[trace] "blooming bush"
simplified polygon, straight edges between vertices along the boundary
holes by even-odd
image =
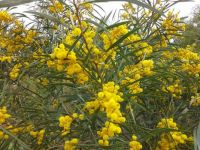
[[[169,8],[174,3],[169,1],[162,2],[158,0],[152,2],[144,1],[136,4],[128,3],[123,3],[123,9],[119,12],[117,21],[111,21],[112,15],[102,15],[103,12],[96,3],[77,0],[70,1],[56,0],[46,0],[37,3],[37,11],[28,11],[36,16],[31,25],[26,26],[21,20],[21,16],[9,13],[9,9],[0,11],[0,43],[1,81],[0,136],[1,140],[0,149],[19,149],[50,150],[63,149],[67,150],[82,149],[105,149],[156,150],[193,149],[197,139],[193,138],[193,131],[199,122],[199,109],[200,103],[199,92],[200,56],[198,50],[191,45],[183,47],[177,43],[175,39],[181,38],[186,27],[180,17]]]

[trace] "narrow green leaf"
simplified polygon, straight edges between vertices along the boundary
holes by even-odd
[[[53,16],[43,13],[32,11],[25,11],[25,13],[28,13],[33,14],[42,18],[44,18],[50,20],[54,22],[57,22],[63,24],[62,22],[59,22],[61,21],[57,18]],[[64,25],[65,25],[66,24],[64,24]]]
[[[197,128],[196,126],[195,130],[194,128],[194,134],[193,132],[194,136],[194,150],[200,150],[200,122]]]

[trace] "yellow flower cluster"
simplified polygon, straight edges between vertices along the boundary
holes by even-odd
[[[166,92],[167,94],[168,92],[172,94],[172,96],[178,99],[180,99],[183,92],[183,88],[180,84],[180,81],[179,80],[175,80],[175,82],[173,84],[166,87],[163,86],[162,89],[162,91]]]
[[[113,44],[122,36],[128,33],[128,29],[127,25],[120,25],[111,29],[107,31],[102,32],[99,36],[100,38],[100,42],[102,42],[103,46],[101,47],[96,46],[96,41],[94,41],[96,34],[96,28],[93,27],[83,21],[80,26],[82,27],[80,27],[74,26],[70,32],[66,35],[65,42],[67,45],[71,46],[75,44],[75,48],[79,48],[80,46],[80,42],[84,43],[83,44],[81,48],[82,48],[86,56],[87,55],[89,51],[91,56],[92,54],[92,58],[91,61],[95,63],[95,64],[99,70],[103,67],[107,70],[110,66],[109,67],[109,62],[106,62],[107,58],[109,58],[114,59],[118,50],[114,48],[110,49],[111,45]],[[135,35],[133,34],[126,38],[123,42],[124,45],[126,45],[134,51],[135,51],[135,56],[137,56],[137,58],[143,58],[146,56],[150,55],[152,52],[152,48],[148,43],[144,42],[137,42],[134,44],[132,44],[133,42],[141,40],[140,36],[136,34]],[[82,35],[81,40],[77,41],[77,37],[79,36]]]
[[[30,135],[35,138],[37,138],[37,143],[38,145],[42,144],[42,143],[44,136],[45,132],[45,129],[41,129],[40,131],[30,131]]]
[[[73,76],[74,74],[77,80],[77,83],[84,84],[87,80],[88,82],[88,76],[87,74],[78,63],[77,60],[75,52],[71,51],[70,51],[66,48],[65,48],[64,44],[60,44],[59,47],[54,48],[54,51],[50,54],[51,60],[48,60],[47,63],[48,67],[52,67],[57,69],[59,71],[66,71],[66,75],[69,76]]]
[[[4,139],[5,140],[9,139],[9,135],[6,134],[2,131],[0,131],[0,140]]]
[[[9,114],[8,115],[7,109],[6,107],[2,107],[1,109],[0,107],[0,125],[1,125],[7,130],[14,135],[16,135],[21,131],[25,129],[23,127],[19,127],[15,128],[14,126],[10,124],[11,123],[6,120],[12,116]],[[5,140],[9,139],[9,135],[8,135],[2,131],[0,131],[0,139],[4,139]]]
[[[77,145],[79,140],[76,138],[74,138],[69,141],[65,141],[64,148],[64,150],[75,150],[76,146]]]
[[[80,4],[81,7],[82,5],[82,9],[92,11],[93,9],[93,5],[90,3],[84,3],[86,2]]]
[[[174,149],[178,146],[177,145],[181,144],[185,144],[188,140],[191,140],[186,136],[188,135],[181,133],[183,132],[175,131],[170,131],[169,133],[165,133],[161,134],[161,138],[158,142],[158,146],[157,146],[156,150],[169,150]],[[168,128],[178,130],[177,124],[174,122],[173,118],[168,118],[170,119],[165,118],[164,119],[160,119],[162,120],[158,123],[157,128]]]
[[[76,61],[76,54],[72,51],[68,52],[70,51],[66,48],[65,48],[64,44],[60,44],[59,47],[54,48],[53,52],[50,55],[51,58],[53,59],[57,59],[57,66],[58,64],[57,68],[62,68],[62,65],[67,62],[70,63],[75,63]],[[56,69],[59,71],[63,71],[64,69],[64,68],[62,69]]]
[[[103,138],[102,140],[99,140],[99,144],[103,146],[108,146],[109,144],[108,139],[116,134],[117,134],[121,133],[121,129],[118,124],[123,123],[126,121],[125,117],[123,117],[121,112],[120,109],[120,102],[124,101],[123,100],[121,97],[122,93],[119,92],[119,87],[117,84],[116,86],[114,82],[109,82],[103,85],[103,89],[102,91],[98,93],[98,97],[96,100],[88,102],[85,105],[85,109],[88,110],[90,114],[92,114],[99,109],[100,111],[105,112],[107,117],[110,120],[105,123],[105,127],[102,128],[102,130],[97,132],[99,136]]]
[[[19,127],[20,128],[14,128],[11,124],[10,126],[8,122],[8,126],[7,123],[4,127],[4,128],[14,135],[15,135],[21,131],[24,129]],[[2,131],[0,131],[0,139],[8,140],[9,139],[9,135],[8,135]]]
[[[76,37],[80,36],[82,32],[80,28],[78,27],[76,27],[72,30],[71,35],[71,36]],[[69,36],[69,35],[68,34],[68,36]],[[66,41],[67,43],[67,40]]]
[[[71,123],[72,125],[73,118],[68,115],[64,116],[61,116],[59,119],[59,126],[63,128],[64,128],[62,132],[62,134],[63,136],[68,134],[69,132],[70,134]]]
[[[119,90],[119,86],[117,84],[116,86],[114,82],[109,82],[103,85],[103,89],[102,91],[98,93],[98,97],[96,100],[89,102],[86,103],[85,108],[85,109],[89,111],[90,114],[92,114],[98,109],[100,109],[100,111],[105,112],[107,116],[107,118],[109,118],[111,122],[117,123],[121,123],[125,122],[125,118],[123,117],[121,112],[120,109],[120,102],[124,101],[123,100],[121,96],[123,94],[118,91]]]
[[[185,25],[184,23],[180,23],[180,18],[178,16],[180,15],[177,13],[175,14],[171,11],[169,11],[165,20],[163,21],[162,26],[166,31],[166,32],[168,35],[169,38],[170,36],[178,33],[181,31],[185,31]]]
[[[0,11],[0,17],[2,21],[10,24],[7,24],[8,28],[6,27],[5,29],[5,24],[0,23],[0,48],[1,48],[10,54],[10,53],[17,52],[23,49],[24,48],[28,48],[27,44],[28,45],[34,44],[33,43],[37,33],[35,30],[31,29],[25,28],[21,22],[11,15],[6,11]],[[38,43],[40,43],[39,40]]]
[[[76,119],[84,120],[84,115],[83,114],[73,113],[72,116],[75,120]]]
[[[200,93],[196,93],[196,95],[191,97],[191,105],[194,106],[200,106]]]
[[[76,41],[77,37],[79,37],[81,35],[82,31],[80,27],[74,26],[73,27],[72,31],[67,34],[65,38],[65,44],[70,45],[68,46],[72,46]],[[77,43],[75,45],[76,48],[79,48],[80,44],[80,41],[77,41]],[[86,22],[82,22],[83,26],[87,26]]]
[[[6,11],[0,11],[0,16],[1,24],[3,22],[8,23],[12,21],[13,21],[13,17]]]
[[[137,17],[138,14],[136,10],[137,10],[135,6],[133,4],[129,3],[125,3],[123,6],[122,4],[123,8],[123,13],[121,14],[121,18],[127,20],[131,20],[131,18]],[[146,18],[149,18],[150,16],[154,18],[155,20],[159,18],[159,15],[157,14],[153,14],[153,12],[152,11],[147,9],[144,9],[140,11],[140,16],[144,16],[140,18],[142,19],[141,20],[137,20],[141,23],[147,22]],[[158,7],[160,7],[160,6],[162,7],[159,2],[157,1],[153,1],[152,3],[157,10],[162,9]],[[162,5],[164,2],[163,0]]]
[[[43,64],[45,62],[46,58],[45,54],[42,49],[37,49],[39,50],[34,51],[32,55],[33,59],[38,60]]]
[[[134,134],[132,137],[132,141],[129,142],[130,150],[141,150],[142,148],[142,147],[141,143],[137,141],[137,138]]]
[[[125,67],[122,73],[123,74],[125,79],[123,80],[122,81],[122,85],[127,85],[129,89],[130,93],[135,94],[140,93],[144,90],[140,87],[140,82],[138,80],[145,76],[149,76],[153,74],[152,68],[153,70],[154,65],[152,60],[142,60],[144,61],[140,61],[138,64],[134,65],[130,65]]]
[[[16,64],[12,69],[10,73],[9,72],[10,79],[15,80],[16,80],[19,75],[20,69],[22,66],[21,64]]]
[[[49,84],[49,80],[46,78],[41,78],[39,81],[42,85],[47,86]]]
[[[87,32],[89,32],[91,36],[86,36],[86,34],[84,34],[86,40],[89,46],[88,46],[91,50],[91,54],[92,54],[94,59],[91,60],[94,61],[98,68],[99,68],[103,67],[107,69],[110,67],[109,64],[105,63],[108,57],[109,58],[114,59],[116,55],[117,49],[114,48],[110,49],[109,49],[111,46],[113,44],[122,36],[127,33],[128,33],[128,30],[127,25],[120,25],[116,27],[107,31],[103,32],[99,35],[100,39],[99,39],[101,43],[102,41],[103,46],[102,47],[98,47],[93,44],[94,42],[95,30],[96,29],[91,27],[89,31]]]
[[[153,50],[156,51],[157,51],[161,48],[166,48],[168,45],[169,41],[166,37],[162,35],[163,36],[160,35],[158,34],[160,33],[155,32],[155,37],[158,36],[158,35],[161,36],[160,39],[160,41],[153,46]]]
[[[4,122],[5,124],[6,119],[10,118],[11,116],[11,115],[7,113],[7,108],[6,107],[2,107],[1,109],[0,107],[0,124],[1,126]]]
[[[194,75],[195,77],[199,77],[200,71],[200,64],[196,64],[184,63],[183,65],[182,63],[181,70],[185,72],[186,72],[190,75]]]
[[[27,30],[25,34],[27,35],[24,37],[23,41],[25,44],[29,44],[33,43],[34,39],[34,36],[35,38],[37,34],[36,31],[32,30]]]
[[[163,19],[159,14],[154,14],[151,10],[147,10],[145,9],[140,11],[140,16],[144,16],[139,20],[138,19],[138,24],[145,27],[145,25],[149,25],[146,23],[149,22],[145,19],[150,17],[154,18],[156,20],[161,22],[163,28],[168,34],[177,33],[182,30],[182,31],[185,30],[185,26],[183,23],[182,24],[178,18],[178,14],[175,15],[171,12],[168,13],[167,18]],[[145,42],[142,42],[134,43],[133,48],[137,50],[136,51],[135,55],[140,57],[137,59],[142,59],[142,58],[151,54],[153,50],[155,51],[162,47],[167,47],[168,42],[171,37],[171,35],[167,35],[163,36],[160,32],[156,32],[158,31],[158,29],[157,25],[153,24],[152,23],[152,28],[151,33],[153,33],[153,37],[155,38],[160,37],[159,42],[157,42],[152,46]],[[124,20],[132,20],[132,18],[137,18],[138,14],[137,15],[135,6],[130,3],[126,3],[121,6],[123,6],[123,10],[121,14],[121,18]],[[162,10],[164,5],[168,3],[170,1],[166,1],[160,2],[160,0],[157,0],[152,2],[154,6],[157,10]],[[145,36],[141,34],[141,38],[143,36]]]
[[[165,118],[161,119],[161,121],[157,124],[157,128],[169,128],[178,130],[177,124],[174,122],[173,118],[171,118],[167,119],[169,118]]]
[[[148,56],[153,52],[152,45],[151,47],[148,43],[144,42],[139,42],[135,44],[133,45],[135,46],[133,46],[136,51],[135,54],[136,55],[138,59],[142,59],[146,56]]]
[[[158,21],[160,21],[162,25],[162,27],[167,35],[164,36],[160,33],[155,31],[158,29],[157,25],[153,24],[152,25],[152,29],[151,33],[155,33],[155,37],[161,37],[158,42],[154,45],[154,51],[157,50],[162,47],[166,47],[169,39],[171,39],[173,33],[174,34],[178,34],[185,30],[185,24],[180,21],[179,14],[175,14],[171,11],[168,11],[167,17],[163,19],[159,14],[153,14],[151,10],[149,10],[143,9],[145,10],[141,10],[140,15],[143,16],[141,20],[139,20],[138,24],[142,26],[145,25],[148,21],[145,19],[151,17]],[[122,12],[121,17],[124,20],[132,20],[133,17],[134,19],[138,15],[135,10],[136,10],[134,6],[130,3],[126,3],[123,5],[123,9],[124,8]],[[157,10],[162,10],[163,8],[163,6],[168,5],[169,1],[166,1],[160,2],[160,0],[155,0],[157,1],[152,2],[154,6]],[[152,49],[150,45],[150,49],[147,52],[151,53]],[[139,54],[141,53],[140,51]],[[142,57],[141,55],[141,57],[140,60]]]
[[[105,122],[105,127],[102,128],[101,131],[97,131],[97,134],[103,139],[101,139],[98,141],[99,145],[104,146],[109,146],[109,140],[108,142],[109,138],[110,138],[114,137],[116,134],[120,134],[122,132],[120,127],[119,126],[119,125],[113,123],[108,121]]]
[[[84,21],[81,22],[81,27],[73,27],[72,31],[67,34],[65,39],[65,43],[70,46],[72,46],[76,41],[75,47],[78,48],[80,47],[80,43],[82,39],[82,48],[85,54],[83,55],[87,55],[89,51],[95,58],[94,57],[94,61],[102,62],[102,52],[94,43],[94,38],[96,34],[96,32],[94,27],[90,26]],[[81,36],[82,34],[82,36],[81,40],[77,41],[77,37]]]
[[[124,11],[121,15],[120,17],[124,20],[126,20],[130,18],[130,14],[134,14],[136,9],[131,3],[124,3],[122,6],[124,10]]]
[[[19,127],[15,128],[14,126],[10,125],[5,127],[7,128],[6,129],[10,131],[8,132],[10,132],[14,135],[16,135],[20,132],[24,130],[24,128],[23,127]]]
[[[137,58],[138,59],[143,59],[145,57],[150,55],[153,51],[153,49],[151,45],[150,45],[146,42],[141,41],[141,37],[140,36],[136,34],[133,34],[131,35],[124,40],[124,44],[127,45],[128,45],[128,47],[132,50],[134,54]]]
[[[6,62],[10,63],[12,61],[12,57],[10,56],[0,56],[0,61],[2,62]]]
[[[91,27],[85,32],[84,32],[83,36],[85,40],[85,44],[87,45],[83,46],[83,50],[87,53],[88,53],[88,50],[92,49],[90,50],[95,51],[93,49],[97,48],[96,47],[94,44],[94,38],[96,34],[95,30]]]
[[[64,11],[64,7],[63,4],[62,4],[58,1],[56,0],[54,0],[52,1],[53,5],[50,5],[48,8],[50,12],[55,13],[59,13]]]
[[[71,133],[70,132],[71,125],[74,119],[84,120],[84,114],[73,113],[71,116],[67,115],[65,116],[61,116],[59,119],[59,126],[63,128],[62,134],[63,136],[69,134],[67,133]]]
[[[76,42],[75,46],[77,48],[81,47],[80,46],[80,44],[81,40],[83,40],[83,43],[82,48],[85,54],[88,54],[89,50],[91,52],[93,52],[96,47],[94,43],[93,42],[95,41],[93,41],[96,34],[96,33],[93,27],[88,25],[85,21],[82,21],[81,23],[81,27],[78,27],[74,26],[71,32],[70,32],[66,35],[65,42],[67,45],[71,46]],[[82,39],[80,40],[79,41],[75,41],[77,40],[77,37],[81,36],[82,34]],[[82,32],[83,31],[85,32]]]
[[[194,76],[199,77],[200,71],[200,57],[198,53],[194,52],[193,53],[193,48],[192,46],[188,46],[185,48],[180,48],[176,51],[170,52],[164,52],[163,55],[165,58],[172,59],[172,58],[181,61],[180,68],[180,70],[189,74],[190,75],[196,75]]]
[[[124,43],[126,46],[127,44],[130,49],[134,49],[133,48],[138,50],[139,48],[143,49],[141,48],[144,47],[146,48],[147,45],[145,44],[138,44],[143,42],[137,42],[138,41],[142,40],[141,39],[141,37],[137,34],[133,34],[129,36],[124,40]],[[137,43],[132,44],[134,42],[135,42]],[[131,43],[131,46],[130,44]]]
[[[115,39],[113,40],[115,41],[112,40],[112,42],[115,42],[116,40],[117,39],[124,35],[128,33],[128,30],[127,25],[121,25],[119,26],[118,26],[114,28],[110,31],[111,35],[110,34],[111,38]]]
[[[119,26],[118,26],[107,32],[103,33],[100,35],[103,41],[105,51],[106,50],[112,45],[112,44],[116,42],[118,38],[119,38],[125,34],[128,33],[128,29],[126,25],[121,25]]]
[[[199,61],[200,59],[200,58],[198,54],[198,53],[193,52],[193,47],[189,46],[185,47],[187,48],[180,48],[176,51],[171,52],[171,53],[169,52],[165,52],[164,55],[166,58],[175,58],[183,62],[185,62],[194,61],[192,62]]]

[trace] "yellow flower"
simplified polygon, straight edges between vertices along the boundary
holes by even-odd
[[[80,120],[84,120],[84,115],[82,114],[80,114],[79,117]]]
[[[0,61],[2,62],[6,62],[10,63],[12,61],[12,57],[10,56],[0,56]]]
[[[114,84],[114,82],[108,82],[108,83],[103,85],[103,89],[102,91],[98,93],[98,97],[95,101],[87,102],[85,106],[85,109],[89,111],[90,113],[94,113],[98,108],[106,113],[107,116],[112,122],[117,123],[121,123],[125,122],[125,118],[122,115],[120,111],[120,102],[124,101],[123,100],[120,95],[120,92],[118,92],[119,88],[119,86]]]
[[[120,126],[111,122],[106,122],[105,125],[106,126],[102,128],[100,132],[99,130],[97,133],[102,139],[101,139],[97,142],[102,146],[109,146],[109,138],[111,138],[117,134],[120,134],[121,132],[121,128],[119,127]]]
[[[42,144],[43,139],[45,131],[44,129],[43,129],[39,131],[37,136],[38,136],[37,138],[38,142],[37,140],[38,145]]]
[[[38,133],[39,132],[34,131],[30,131],[30,135],[34,137],[35,139],[37,137]]]
[[[64,150],[75,150],[76,146],[78,143],[78,139],[77,138],[73,138],[73,139],[69,141],[65,141],[64,148]]]
[[[46,78],[41,78],[41,84],[45,86],[47,86],[49,84],[49,80]]]
[[[32,137],[37,138],[37,143],[38,145],[42,144],[42,142],[44,137],[45,129],[41,129],[40,131],[31,131],[29,132]]]
[[[79,117],[77,113],[73,113],[72,115],[74,119],[78,118]]]
[[[7,119],[11,117],[11,115],[7,113],[7,108],[6,107],[2,107],[1,109],[0,107],[0,125],[6,122]]]
[[[129,142],[130,150],[141,150],[142,148],[142,147],[141,143],[137,141],[137,138],[134,134],[132,137],[132,141]]]
[[[113,82],[109,82],[103,85],[103,90],[97,94],[98,96],[98,98],[96,100],[92,101],[86,103],[85,108],[91,114],[95,112],[96,110],[100,109],[100,111],[105,112],[107,117],[110,120],[105,123],[105,127],[102,128],[101,131],[96,132],[98,133],[98,134],[102,139],[103,140],[99,140],[99,144],[103,146],[109,146],[109,142],[108,139],[116,134],[120,134],[121,133],[121,129],[118,124],[123,123],[126,121],[125,117],[123,117],[121,112],[120,109],[120,102],[124,101],[123,100],[120,95],[122,95],[123,94],[118,91],[120,87]]]
[[[156,150],[163,150],[167,149],[169,150],[171,149],[175,149],[178,144],[185,144],[187,140],[188,142],[189,140],[186,134],[181,133],[183,132],[176,131],[172,131],[168,133],[165,133],[161,134],[161,138],[158,142],[158,146],[157,146]],[[164,118],[158,123],[157,128],[169,128],[178,130],[177,124],[174,122],[173,118]]]
[[[81,29],[77,27],[73,29],[71,33],[73,36],[80,36],[81,34]]]
[[[196,95],[191,97],[191,105],[194,106],[200,106],[200,93],[196,93]]]
[[[12,21],[13,19],[13,17],[6,11],[0,11],[0,20],[5,22],[8,23]]]
[[[63,11],[64,11],[64,7],[60,2],[53,0],[53,5],[52,5],[47,8],[51,11],[49,12],[55,13],[59,13]]]
[[[77,73],[80,73],[82,70],[81,66],[77,63],[73,63],[75,64],[70,64],[66,69],[67,74],[69,75],[73,75]]]
[[[62,135],[65,135],[69,133],[70,132],[71,124],[73,120],[74,119],[67,115],[65,116],[61,116],[59,119],[59,126],[63,128],[63,129],[62,133],[63,131]]]
[[[9,75],[12,80],[16,80],[19,75],[20,69],[22,66],[21,64],[16,64],[12,69],[10,73],[9,74]]]
[[[140,87],[140,83],[141,82],[137,81],[143,77],[152,75],[153,73],[152,69],[154,68],[154,62],[151,60],[143,60],[138,63],[139,64],[133,65],[129,65],[124,68],[123,72],[122,72],[125,77],[122,81],[122,85],[128,85],[128,86],[130,93],[135,94],[140,93],[144,90]]]

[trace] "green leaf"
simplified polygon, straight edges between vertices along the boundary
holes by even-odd
[[[57,18],[53,16],[43,13],[32,11],[25,11],[25,13],[28,13],[33,14],[42,18],[44,18],[50,20],[54,22],[60,23],[64,25],[66,24],[64,24]]]
[[[108,29],[106,30],[111,29],[115,27],[119,27],[118,26],[130,23],[132,21],[121,21],[123,22],[115,23],[105,28]]]
[[[193,132],[194,136],[194,150],[200,150],[200,122],[197,128],[196,126],[195,130],[194,128],[194,134]]]

